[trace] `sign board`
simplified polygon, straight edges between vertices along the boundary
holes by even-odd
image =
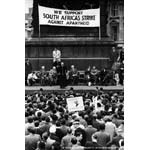
[[[67,100],[68,111],[71,112],[76,111],[80,111],[84,110],[83,97],[72,97],[74,98],[69,98],[65,99]]]
[[[77,27],[100,27],[100,8],[95,9],[79,10],[67,10],[51,8],[40,6],[38,7],[39,15],[39,24],[42,25],[60,26]]]
[[[93,103],[95,107],[96,112],[97,110],[97,96],[93,98]]]

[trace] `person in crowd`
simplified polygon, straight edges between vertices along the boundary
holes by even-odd
[[[71,139],[71,141],[72,145],[71,150],[84,150],[84,147],[78,144],[77,142],[78,142],[76,138],[75,137]]]
[[[91,138],[93,134],[98,130],[92,126],[92,120],[90,119],[87,121],[88,125],[85,129],[86,137],[86,142],[91,141],[92,141],[92,138]]]
[[[71,69],[69,71],[69,80],[72,86],[73,85],[77,85],[78,84],[79,76],[79,72],[77,71],[77,67],[76,69],[74,65],[71,65]]]
[[[35,129],[33,127],[29,127],[28,129],[29,135],[26,135],[25,138],[25,150],[33,150],[37,148],[37,142],[41,139],[40,135],[36,134],[35,133]]]
[[[31,72],[33,73],[28,74],[27,80],[27,84],[30,86],[31,86],[36,83],[38,82],[38,78],[35,72]]]
[[[30,59],[26,59],[25,62],[25,85],[29,85],[27,83],[27,79],[29,74],[32,73],[32,65],[29,60]]]
[[[61,88],[65,88],[65,87],[67,84],[66,73],[67,75],[67,68],[64,64],[64,61],[63,63],[62,61],[60,66],[57,70],[58,76],[58,80],[60,87]]]
[[[51,149],[52,150],[62,150],[60,143],[56,141],[56,142],[53,143]]]
[[[97,136],[93,135],[91,137],[91,141],[87,141],[85,146],[85,150],[103,150],[102,146],[97,143]]]
[[[36,150],[45,150],[45,142],[43,141],[38,141]]]
[[[64,150],[70,150],[72,146],[71,139],[75,137],[72,133],[72,132],[71,128],[68,128],[67,131],[67,135],[63,137],[61,141],[61,145]]]
[[[112,121],[116,126],[117,129],[123,122],[123,120],[118,118],[118,115],[117,114],[113,114],[112,119]]]
[[[50,118],[48,117],[44,117],[44,121],[43,124],[41,120],[42,125],[41,123],[40,126],[38,130],[38,133],[41,135],[46,132],[50,132],[49,131],[51,125],[50,122]]]
[[[56,141],[50,138],[49,133],[50,132],[46,132],[42,134],[42,138],[45,143],[45,150],[50,150],[52,146],[52,144],[56,142]]]
[[[61,124],[59,120],[56,122],[56,135],[59,139],[59,142],[61,142],[62,138],[65,136],[62,130],[61,129]]]
[[[90,72],[91,74],[91,80],[93,85],[96,85],[98,77],[98,72],[99,72],[97,68],[94,66],[93,66]]]
[[[85,146],[86,140],[86,134],[84,129],[82,125],[80,124],[82,126],[78,126],[75,131],[74,134],[77,138],[78,140],[78,144],[79,142],[81,146]]]
[[[98,132],[100,128],[100,124],[98,120],[97,122],[97,114],[93,114],[92,119],[92,126],[97,129]]]
[[[117,147],[121,147],[121,143],[120,143],[123,139],[124,141],[124,136],[122,134],[122,129],[118,129],[117,131],[117,135],[114,137],[112,139],[107,145],[107,147],[112,147],[110,146],[115,145]]]
[[[110,140],[112,140],[112,139],[116,134],[117,131],[115,130],[117,130],[116,125],[112,122],[112,118],[110,116],[106,119],[105,128],[105,132],[109,134],[110,136]]]
[[[25,135],[29,135],[28,128],[33,127],[34,127],[33,117],[29,116],[31,117],[26,118],[28,119],[26,124],[25,125]]]
[[[75,132],[75,130],[79,128],[85,129],[84,128],[84,126],[80,123],[79,119],[75,116],[72,117],[75,117],[72,123],[71,128],[73,131],[74,134]]]
[[[63,136],[67,135],[67,132],[69,128],[66,124],[66,120],[64,119],[61,120],[61,125],[60,130],[62,131],[63,135]]]
[[[87,126],[87,122],[84,117],[84,112],[80,111],[79,113],[78,111],[78,117],[80,124],[84,126],[85,129]]]
[[[101,129],[92,135],[97,137],[97,142],[98,144],[104,146],[102,147],[106,147],[108,143],[109,141],[110,143],[110,135],[109,134],[105,132],[105,124],[103,123],[101,123],[99,129]]]
[[[57,67],[56,66],[61,62],[61,51],[59,49],[55,48],[54,49],[52,53],[53,59],[53,66]]]
[[[57,70],[55,66],[54,65],[50,71],[49,70],[49,75],[50,85],[56,85],[57,83]]]

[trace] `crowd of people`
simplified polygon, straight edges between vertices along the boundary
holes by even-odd
[[[85,91],[79,92],[76,91],[72,88],[62,93],[54,92],[46,92],[41,88],[40,90],[31,94],[26,94],[25,97],[25,150],[97,150],[123,150],[124,146],[124,95],[123,91],[116,92],[112,91],[105,91],[101,88],[96,88],[96,90],[92,92]],[[69,112],[67,103],[66,99],[73,97],[79,97],[79,96],[83,97],[84,109],[85,110],[81,111]],[[96,97],[97,101],[96,107],[93,102]]]

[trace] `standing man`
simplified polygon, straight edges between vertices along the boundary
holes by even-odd
[[[64,66],[64,62],[61,62],[61,64],[57,69],[58,77],[58,81],[60,85],[60,88],[65,88],[66,84],[67,86],[67,81],[66,77],[67,69],[65,65]]]
[[[52,53],[53,57],[53,66],[57,66],[61,61],[61,51],[56,48],[53,50],[53,55]]]
[[[30,59],[26,59],[25,64],[25,85],[27,85],[27,80],[28,76],[32,71],[32,65],[29,60]]]
[[[108,142],[110,142],[110,135],[109,134],[105,132],[105,124],[104,123],[100,123],[99,128],[100,130],[94,133],[93,136],[97,137],[97,143],[102,146],[105,147],[107,146]]]

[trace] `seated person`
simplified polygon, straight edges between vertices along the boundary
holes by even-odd
[[[86,69],[85,74],[85,78],[86,84],[90,86],[91,84],[91,67],[90,66]]]
[[[50,71],[49,73],[50,85],[56,85],[57,83],[57,71],[55,66],[53,66],[53,67]]]
[[[40,78],[41,80],[40,81],[42,86],[46,85],[46,80],[47,74],[45,68],[45,66],[42,66],[40,72]]]
[[[110,70],[108,70],[106,75],[105,76],[103,80],[103,85],[107,86],[111,86],[115,85],[114,72]]]
[[[100,84],[100,85],[104,85],[105,78],[107,74],[108,73],[106,69],[105,68],[101,70],[99,74]]]
[[[76,69],[74,65],[72,65],[70,70],[69,73],[69,79],[72,85],[78,84],[79,76],[79,72],[77,71],[77,67]]]
[[[99,72],[98,69],[94,66],[93,66],[90,73],[91,73],[91,80],[94,85],[96,85],[97,81],[98,77],[97,79],[98,73]]]
[[[35,83],[37,82],[38,78],[35,72],[31,72],[33,73],[28,74],[27,80],[27,84],[31,86]]]

